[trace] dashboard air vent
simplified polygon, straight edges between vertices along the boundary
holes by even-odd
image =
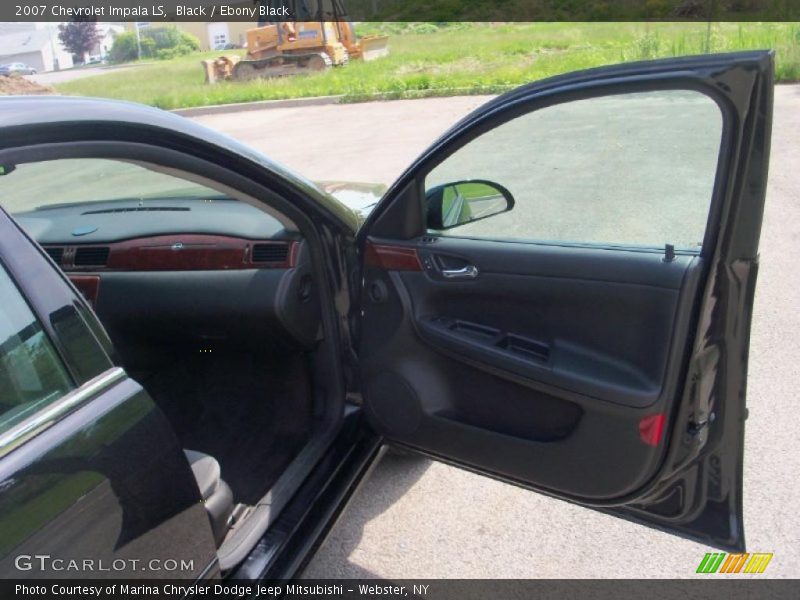
[[[78,247],[75,253],[74,262],[74,266],[104,266],[107,264],[109,253],[109,247]]]
[[[44,249],[45,251],[57,265],[61,265],[62,260],[64,252],[64,247],[45,247]]]
[[[288,255],[288,244],[281,243],[277,244],[269,244],[263,243],[253,245],[252,259],[254,263],[279,263],[286,262]]]

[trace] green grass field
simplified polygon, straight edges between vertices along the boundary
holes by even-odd
[[[772,48],[777,52],[778,81],[800,81],[800,23],[724,23],[708,25],[704,23],[579,23],[453,24],[447,28],[419,22],[415,24],[387,24],[382,28],[390,34],[390,56],[369,63],[357,62],[325,72],[287,78],[239,83],[226,82],[211,86],[205,84],[200,60],[217,54],[193,55],[61,84],[57,88],[60,93],[131,100],[169,109],[263,100],[344,94],[344,101],[364,101],[377,97],[393,98],[502,92],[521,84],[567,71],[633,60],[745,49]],[[374,24],[359,26],[364,33],[381,29]]]

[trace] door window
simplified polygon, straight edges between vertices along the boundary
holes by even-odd
[[[57,400],[73,388],[67,372],[50,340],[16,286],[4,268],[0,267],[0,434],[5,433],[24,420]]]
[[[550,106],[516,118],[484,133],[453,153],[429,172],[424,182],[427,191],[452,182],[483,180],[498,183],[512,193],[515,203],[511,211],[442,231],[445,236],[565,243],[659,247],[673,243],[677,248],[697,250],[702,245],[716,175],[722,132],[722,114],[716,102],[701,92],[686,90],[663,90],[597,97]]]

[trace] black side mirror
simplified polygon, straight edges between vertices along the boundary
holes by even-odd
[[[426,191],[427,217],[427,228],[434,230],[443,230],[448,229],[510,211],[514,205],[514,198],[506,188],[494,182],[483,180],[470,180],[443,184]]]

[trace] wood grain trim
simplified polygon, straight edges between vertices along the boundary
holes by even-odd
[[[422,271],[422,266],[416,249],[411,247],[376,244],[367,241],[365,252],[365,262],[367,266],[386,270],[399,271]]]
[[[299,243],[295,241],[255,240],[226,236],[198,234],[176,234],[139,238],[104,244],[93,244],[85,247],[109,247],[108,263],[104,266],[74,265],[75,250],[80,246],[65,246],[61,267],[67,272],[84,271],[90,272],[109,271],[163,271],[220,270],[278,268],[290,268],[296,265]],[[287,246],[286,260],[253,263],[252,256],[254,244],[279,244]]]
[[[130,270],[141,271],[174,270],[178,271],[193,270],[216,270],[244,268],[247,263],[248,253],[248,241],[234,238],[192,234],[194,235],[171,235],[129,240],[109,245],[110,251],[106,270]]]
[[[99,295],[100,277],[92,275],[68,275],[69,279],[78,290],[94,308],[95,306]]]

